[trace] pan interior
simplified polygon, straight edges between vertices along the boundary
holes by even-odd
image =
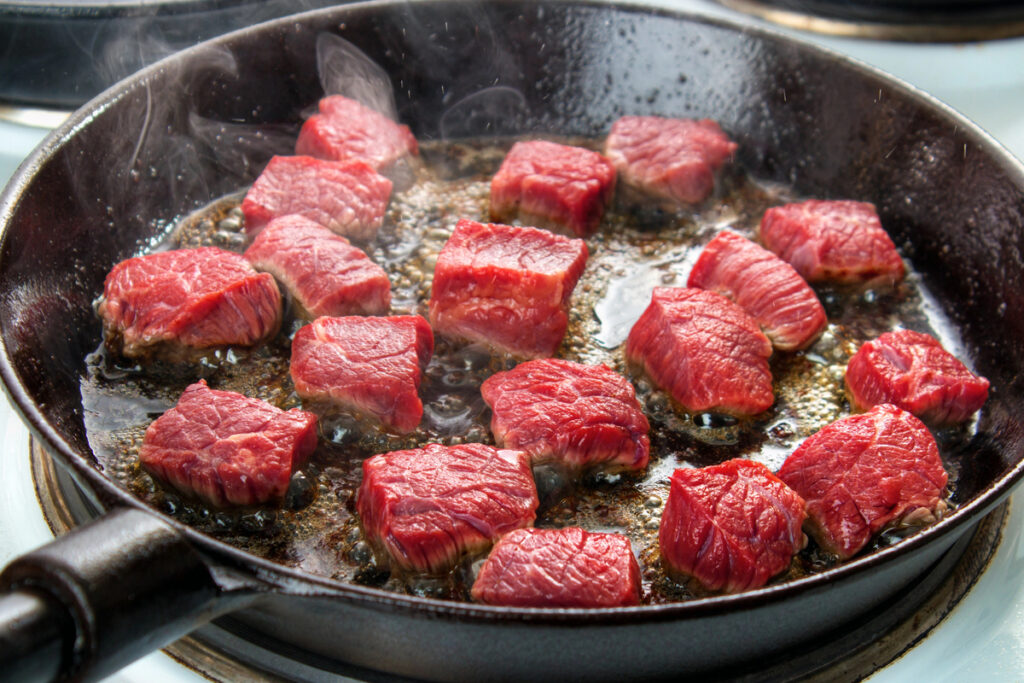
[[[861,344],[899,326],[919,329],[942,339],[946,348],[962,352],[956,330],[931,301],[915,272],[896,288],[818,288],[831,322],[824,336],[804,352],[774,354],[771,366],[777,400],[769,411],[748,421],[711,414],[688,416],[674,410],[666,393],[653,387],[641,371],[627,366],[622,350],[626,334],[647,304],[654,285],[682,286],[702,247],[724,227],[756,240],[758,222],[766,208],[802,198],[781,185],[757,182],[736,169],[720,178],[717,195],[695,211],[667,212],[644,203],[638,208],[621,203],[606,213],[600,232],[588,239],[588,265],[573,295],[568,334],[557,356],[580,362],[606,365],[633,379],[651,425],[652,462],[641,475],[588,474],[581,481],[551,465],[535,468],[541,500],[536,527],[576,526],[628,535],[640,562],[646,603],[660,603],[701,597],[703,593],[669,580],[660,569],[657,532],[673,469],[717,464],[734,457],[759,461],[775,472],[800,442],[832,421],[851,414],[842,383],[846,362]],[[89,357],[81,391],[89,443],[104,472],[139,499],[206,534],[276,562],[320,576],[429,597],[468,600],[473,571],[470,565],[442,578],[403,577],[378,564],[362,536],[354,510],[364,460],[371,455],[433,443],[494,442],[479,387],[487,377],[514,364],[481,348],[438,339],[421,388],[425,415],[419,429],[407,436],[391,436],[337,414],[321,419],[321,445],[296,479],[281,509],[216,510],[168,491],[141,469],[137,455],[147,427],[200,375],[213,387],[262,398],[282,408],[302,407],[289,376],[290,336],[301,322],[295,321],[266,347],[211,354],[185,368],[124,361],[100,349]],[[487,221],[489,183],[512,141],[493,139],[425,142],[419,162],[408,173],[410,186],[394,191],[384,227],[367,249],[373,261],[385,267],[392,285],[392,314],[427,316],[432,265],[459,218]],[[238,195],[232,195],[178,222],[165,248],[216,245],[240,250],[250,242],[241,226]],[[977,435],[975,423],[938,433],[947,470],[952,473],[949,504],[960,505],[957,475]],[[834,559],[810,543],[777,584],[836,567]],[[875,549],[893,544],[918,530],[908,526],[877,537]],[[559,140],[600,149],[600,140]]]

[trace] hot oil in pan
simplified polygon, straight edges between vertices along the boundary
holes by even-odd
[[[738,457],[761,461],[774,471],[804,438],[850,411],[842,386],[846,362],[861,343],[897,326],[932,332],[955,354],[960,345],[912,273],[895,290],[884,292],[817,289],[831,321],[826,333],[810,349],[797,353],[776,353],[771,364],[777,401],[767,413],[747,422],[713,415],[685,416],[674,410],[667,396],[624,365],[621,344],[646,305],[654,285],[685,286],[686,277],[702,246],[724,227],[753,238],[764,209],[796,198],[784,188],[764,185],[735,172],[723,179],[718,195],[694,212],[670,213],[651,207],[609,210],[598,233],[587,240],[591,255],[573,297],[569,328],[559,356],[583,362],[604,364],[632,378],[651,423],[651,464],[641,476],[589,474],[575,484],[550,467],[536,471],[541,501],[537,527],[574,525],[628,534],[642,566],[646,603],[694,598],[691,589],[668,580],[659,569],[657,531],[672,471],[680,466],[703,466]],[[295,478],[283,507],[219,511],[164,489],[140,469],[137,455],[147,425],[175,402],[187,385],[204,376],[212,387],[259,397],[285,409],[301,405],[288,375],[289,339],[300,323],[288,321],[275,341],[257,349],[218,351],[185,368],[151,364],[126,366],[100,349],[90,357],[82,386],[88,437],[102,467],[117,482],[153,506],[214,537],[274,561],[320,575],[433,597],[466,599],[473,566],[467,565],[445,578],[407,580],[378,567],[353,515],[363,460],[371,454],[428,443],[494,442],[489,430],[490,413],[478,393],[482,380],[514,362],[440,338],[423,380],[424,419],[418,431],[405,437],[389,436],[345,416],[322,419],[320,446]],[[408,171],[408,182],[393,195],[384,226],[366,252],[389,272],[393,294],[392,313],[425,315],[435,260],[458,219],[487,220],[489,181],[511,143],[423,143],[421,161]],[[249,241],[241,228],[240,195],[223,199],[180,221],[169,247],[211,245],[242,252]],[[835,562],[811,543],[776,582],[827,569]],[[972,434],[964,427],[937,434],[942,452],[959,452]],[[950,476],[950,502],[956,505],[956,457],[945,457]],[[894,530],[880,536],[874,547],[898,540],[908,530]]]

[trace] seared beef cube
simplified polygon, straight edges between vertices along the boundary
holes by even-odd
[[[875,340],[865,343],[849,361],[845,376],[846,384],[857,408],[864,410],[882,403],[894,404],[932,425],[942,426],[967,421],[987,400],[989,381],[974,374],[930,335],[910,330],[899,330],[883,334]]]
[[[716,122],[709,120],[676,119],[651,116],[624,116],[614,123],[607,138],[604,151],[617,170],[620,182],[645,193],[680,203],[695,204],[707,198],[713,192],[716,171],[731,157],[737,147],[725,134]]]
[[[379,422],[388,429],[401,434],[415,430],[422,418],[423,408],[418,392],[422,373],[433,352],[433,337],[429,324],[420,316],[370,317],[348,316],[335,318],[322,317],[301,328],[293,337],[291,359],[291,374],[297,395],[316,404],[349,410]]]
[[[659,287],[654,289],[651,302],[629,333],[625,352],[627,361],[644,369],[651,378],[689,413],[713,412],[739,416],[753,415],[767,410],[774,402],[771,374],[768,363],[773,348],[755,321],[736,304],[719,294],[701,289]]]
[[[407,126],[396,123],[386,116],[352,99],[339,95],[331,95],[319,101],[319,113],[313,115],[302,126],[296,145],[296,154],[334,161],[362,161],[378,171],[386,170],[401,158],[418,153],[417,141]]]
[[[496,544],[481,569],[471,591],[474,600],[487,604],[526,607],[613,607],[639,605],[641,596],[640,570],[628,538],[620,534],[590,532],[577,527],[555,529],[524,528],[510,532]]]
[[[837,420],[810,437],[789,456],[777,474],[806,500],[809,518],[807,530],[824,549],[844,559],[854,556],[885,526],[899,524],[926,524],[935,521],[946,508],[941,495],[948,479],[934,439],[923,423],[908,412],[890,404],[882,404],[865,413]]]
[[[583,271],[588,253],[585,243],[535,228],[480,223],[461,219],[437,259],[429,307],[431,325],[441,334],[484,344],[513,356],[530,358],[553,356],[557,350],[568,326],[568,305],[573,290]]]
[[[663,564],[670,575],[695,578],[706,590],[732,593],[763,586],[769,579],[790,567],[792,556],[806,545],[806,538],[800,529],[805,519],[804,500],[762,464],[742,459],[734,459],[718,465],[696,469],[677,469],[671,477],[670,491],[661,520],[659,544]]]
[[[528,452],[534,462],[554,461],[575,470],[597,466],[612,471],[644,469],[649,461],[649,425],[630,382],[605,366],[586,365],[559,359],[539,359],[524,363],[509,371],[495,374],[482,383],[481,394],[492,410],[491,429],[499,446]]]
[[[341,235],[363,241],[372,239],[380,228],[392,188],[391,181],[375,172],[371,167],[360,161],[340,162],[325,161],[305,156],[274,156],[246,195],[241,207],[244,214],[246,231],[250,233],[258,232],[273,218],[294,214],[301,215]]]
[[[831,201],[809,200],[768,209],[763,216],[760,228],[761,239],[767,247],[789,263],[809,282],[833,282],[842,284],[869,283],[893,284],[904,277],[904,265],[891,239],[882,226],[873,204],[846,200]]]
[[[215,506],[252,505],[280,501],[288,490],[292,474],[312,453],[317,443],[317,419],[314,414],[298,409],[284,411],[264,401],[228,391],[212,390],[201,380],[186,389],[175,406],[154,421],[146,431],[139,456],[142,466],[156,478],[187,494],[195,496]]]
[[[291,215],[272,220],[256,238],[244,255],[256,269],[270,273],[290,291],[302,315],[310,319],[322,316],[379,315],[388,312],[391,299],[390,283],[386,272],[372,261],[362,250],[350,244],[348,240],[301,216]]]
[[[616,174],[611,162],[598,153],[587,149],[543,141],[528,141],[514,144],[491,182],[490,213],[492,219],[507,222],[517,218],[525,223],[553,229],[584,237],[594,232],[614,191]]]
[[[357,506],[364,534],[373,547],[386,553],[394,570],[437,574],[449,571],[465,556],[485,553],[497,539],[512,530],[532,524],[538,507],[537,493],[527,456],[519,451],[500,450],[478,443],[450,446],[431,444],[419,449],[396,451],[371,457],[363,464],[363,481],[358,493]]]
[[[689,276],[688,286],[714,291],[726,296],[738,304],[757,321],[776,349],[788,351],[805,348],[815,341],[828,325],[824,309],[814,292],[803,278],[787,263],[771,252],[733,232],[726,230],[719,233],[702,251]]]
[[[281,321],[281,296],[272,275],[259,273],[240,255],[213,247],[160,252],[125,260],[115,266],[106,277],[103,296],[98,311],[103,320],[106,340],[109,347],[127,357],[140,357],[152,354],[175,359],[190,350],[201,350],[232,345],[249,346],[262,342],[277,332]]]

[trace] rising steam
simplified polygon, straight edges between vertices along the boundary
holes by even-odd
[[[478,137],[492,135],[506,135],[515,130],[514,123],[521,117],[525,117],[529,112],[526,99],[520,90],[505,86],[493,86],[468,95],[454,104],[442,114],[439,124],[442,137],[446,139]]]
[[[340,94],[355,100],[372,109],[397,121],[397,109],[390,79],[386,71],[350,42],[336,35],[324,33],[318,36],[316,47],[319,78],[325,94]]]

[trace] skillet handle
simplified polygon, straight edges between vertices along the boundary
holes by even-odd
[[[93,680],[106,676],[141,656],[171,642],[226,610],[224,603],[235,603],[220,592],[210,570],[201,556],[178,531],[155,516],[136,509],[120,508],[12,561],[0,574],[0,589],[11,592],[0,598],[0,680]]]

